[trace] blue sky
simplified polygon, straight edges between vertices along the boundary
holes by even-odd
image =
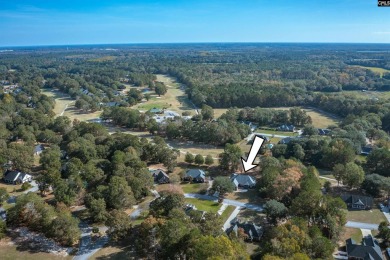
[[[35,0],[26,1],[22,0],[6,1],[0,0],[0,46],[90,44],[111,43],[218,42],[367,42],[390,43],[390,8],[377,8],[377,0],[212,0],[118,1],[96,0],[92,1],[54,0],[47,1]]]

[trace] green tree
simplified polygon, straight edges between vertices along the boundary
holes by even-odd
[[[0,188],[0,206],[9,199],[9,195],[6,189],[7,188]]]
[[[225,146],[224,151],[220,156],[221,158],[220,163],[220,167],[221,165],[222,169],[232,171],[230,172],[235,172],[238,168],[241,162],[241,157],[243,153],[242,152],[240,147],[236,145],[227,143]]]
[[[276,225],[278,221],[279,220],[284,218],[285,217],[286,217],[288,209],[287,208],[284,204],[275,200],[268,200],[264,206],[264,208],[265,212],[270,223],[271,223],[274,225]]]
[[[207,155],[205,159],[205,164],[209,166],[213,164],[214,162],[214,160],[212,156],[211,155]]]
[[[234,191],[235,187],[234,185],[229,178],[225,177],[219,176],[215,178],[212,185],[212,190],[218,192],[222,195],[226,193],[229,193]]]
[[[114,241],[118,241],[127,237],[129,234],[131,230],[132,226],[131,221],[128,215],[124,212],[120,210],[113,210],[110,214],[106,222],[107,227],[108,227],[107,233],[112,240]]]
[[[296,159],[301,160],[303,160],[305,157],[305,152],[301,145],[297,144],[294,144],[293,149],[293,155]]]
[[[41,155],[40,158],[40,165],[41,163],[43,169],[47,171],[47,170],[51,169],[56,170],[60,170],[61,166],[61,160],[60,162],[61,154],[59,146],[53,145],[49,148],[44,150]]]
[[[196,155],[194,160],[195,164],[200,165],[204,164],[204,157],[202,155],[198,154]]]
[[[168,216],[170,212],[174,209],[182,208],[183,207],[185,202],[184,197],[183,195],[175,193],[168,192],[164,192],[160,193],[160,197],[150,203],[150,214],[156,217],[164,216]]]
[[[79,228],[78,226],[79,222],[78,219],[74,218],[70,213],[66,213],[66,214],[63,212],[57,216],[52,222],[50,226],[50,230],[49,233],[51,237],[52,237],[62,245],[71,246],[78,242],[81,233]]]
[[[160,95],[165,95],[167,92],[167,88],[165,84],[160,82],[156,82],[155,87],[155,91],[157,95],[162,96]]]
[[[7,230],[6,222],[2,220],[0,220],[0,240],[4,238],[6,235],[6,228]]]
[[[212,108],[213,107],[211,107],[207,105],[203,105],[201,111],[201,113],[203,120],[212,120],[214,117],[214,112]]]
[[[124,177],[113,176],[110,181],[108,185],[107,194],[107,198],[106,202],[108,207],[115,209],[119,209],[128,208],[134,205],[135,203],[135,199],[133,193],[126,180]]]
[[[106,221],[108,217],[108,214],[106,210],[106,204],[103,198],[96,199],[92,198],[90,202],[88,204],[88,209],[90,214],[94,221],[94,222],[101,223]]]
[[[188,164],[192,164],[193,163],[195,159],[193,155],[191,153],[187,152],[185,156],[185,162],[190,163]]]
[[[344,171],[345,171],[344,175],[342,179],[343,183],[347,185],[350,188],[356,188],[360,187],[360,186],[364,180],[364,175],[365,177],[364,171],[362,167],[352,162],[345,164]]]

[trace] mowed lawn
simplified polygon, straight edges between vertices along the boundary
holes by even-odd
[[[347,220],[350,221],[379,224],[383,221],[387,221],[383,213],[378,209],[374,209],[370,210],[348,210],[347,213]],[[375,208],[375,203],[374,206]]]
[[[25,249],[26,250],[20,249],[17,245],[9,244],[5,244],[4,240],[3,239],[0,245],[0,255],[1,253],[0,259],[5,260],[19,260],[17,259],[24,260],[48,260],[55,259],[70,260],[74,257],[70,256],[64,257],[55,255],[55,254],[40,252],[32,252],[31,250]]]
[[[136,105],[131,108],[145,111],[150,109],[154,107],[159,108],[165,108],[177,112],[181,114],[185,111],[187,111],[194,115],[195,111],[193,107],[190,103],[183,89],[180,88],[180,84],[176,82],[176,80],[172,78],[165,75],[157,74],[157,80],[165,83],[167,87],[167,93],[159,98],[154,92],[150,93],[152,98],[148,101]]]
[[[229,205],[223,212],[221,215],[221,216],[222,219],[224,224],[226,221],[236,208],[235,206]]]
[[[388,73],[390,73],[390,70],[385,69],[376,67],[370,67],[364,66],[354,65],[350,67],[356,67],[369,70],[373,72],[378,74],[380,77],[381,79],[383,76],[383,74]]]
[[[331,125],[335,125],[337,126],[339,122],[338,123],[337,117],[320,111],[309,108],[301,108],[311,117],[312,121],[312,125],[318,128],[326,128],[330,126]],[[288,110],[293,107],[277,107],[272,109],[281,110]]]
[[[207,192],[208,184],[204,183],[185,183],[187,184],[182,184],[180,185],[184,193],[205,193],[206,190]]]
[[[213,201],[203,200],[191,198],[187,198],[185,199],[186,203],[194,205],[197,209],[197,210],[204,211],[212,213],[217,213],[221,206],[222,205],[218,203]]]
[[[64,110],[69,106],[75,102],[76,101],[66,94],[54,89],[41,89],[41,93],[54,98],[56,103],[53,110],[56,115],[56,116],[60,116],[64,111],[64,115],[65,114]]]
[[[275,135],[290,136],[296,136],[299,134],[297,133],[292,132],[288,132],[273,130],[275,131],[271,130],[257,129],[256,128],[255,132],[259,133]]]

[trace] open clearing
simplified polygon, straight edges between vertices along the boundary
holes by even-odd
[[[89,258],[89,259],[93,260],[102,259],[109,259],[116,260],[129,259],[133,259],[135,256],[134,252],[131,251],[131,246],[127,246],[123,247],[118,245],[111,245],[113,246],[108,246],[101,249],[96,253]]]
[[[311,117],[313,126],[319,128],[326,128],[331,125],[338,125],[339,118],[336,116],[325,112],[318,109],[311,108],[301,107],[301,109],[305,110],[307,114]],[[272,109],[281,110],[288,110],[293,107],[277,107]]]
[[[380,78],[382,78],[384,73],[390,73],[390,70],[382,69],[384,68],[373,67],[361,66],[357,65],[354,65],[350,67],[356,67],[369,70],[375,73],[379,74]]]
[[[186,203],[194,205],[197,209],[197,210],[204,211],[212,213],[217,213],[219,209],[221,206],[219,203],[212,201],[189,198],[187,198],[185,199]]]
[[[373,209],[371,210],[349,210],[347,213],[347,220],[350,221],[379,224],[383,221],[387,221],[383,213],[378,209]]]
[[[137,109],[145,111],[150,109],[154,107],[159,108],[165,108],[177,112],[181,114],[185,111],[189,111],[193,115],[195,114],[195,110],[189,101],[186,95],[182,86],[173,78],[165,75],[157,74],[157,81],[164,82],[167,87],[167,93],[159,98],[154,92],[150,93],[152,98],[148,101],[138,104],[132,107],[133,109]]]
[[[3,260],[15,260],[19,259],[28,260],[45,260],[56,259],[69,260],[73,258],[70,256],[64,257],[55,255],[55,254],[40,252],[36,252],[26,249],[20,249],[20,247],[16,245],[9,243],[7,243],[6,240],[9,242],[9,240],[7,239],[1,241],[0,246],[1,257],[0,258]]]
[[[206,183],[187,183],[185,184],[181,184],[181,187],[185,194],[186,193],[203,193],[207,190],[208,186]]]
[[[203,156],[211,155],[214,158],[218,158],[219,154],[223,153],[224,148],[205,144],[196,144],[192,142],[182,142],[174,140],[168,140],[167,143],[174,148],[178,149],[186,153],[187,152],[194,154],[200,154]],[[180,156],[184,158],[184,153]]]
[[[372,91],[368,90],[363,92],[364,91],[353,90],[355,91],[343,91],[343,94],[346,96],[356,99],[389,99],[390,97],[390,91]]]
[[[63,93],[58,90],[52,89],[41,89],[41,93],[54,98],[56,103],[55,102],[55,106],[53,110],[56,115],[56,116],[60,116],[67,107],[75,101],[74,99],[73,99],[69,96]]]
[[[350,238],[354,239],[356,242],[360,244],[361,241],[363,236],[362,237],[362,233],[360,229],[345,227],[344,226],[343,231],[340,237],[340,244],[345,245],[345,241]]]

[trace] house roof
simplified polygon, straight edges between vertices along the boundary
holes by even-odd
[[[346,248],[348,256],[348,257],[361,258],[359,259],[370,260],[383,260],[383,258],[379,244],[371,235],[367,235],[369,236],[365,236],[362,240],[362,244],[360,245],[356,244],[354,240],[350,238],[351,239],[346,240]]]
[[[239,228],[241,228],[243,229],[245,234],[251,239],[258,238],[258,239],[262,236],[263,232],[263,230],[261,226],[258,226],[252,223],[239,223],[238,221],[234,223],[233,224],[231,227],[226,230],[226,232],[228,235],[233,232],[236,234],[237,234]]]
[[[41,152],[45,149],[44,148],[41,144],[37,145],[36,145],[34,149],[34,153]]]
[[[239,185],[244,186],[252,186],[256,184],[256,181],[252,176],[244,174],[239,174],[235,173],[233,174],[232,174],[230,178],[233,183],[237,186]]]
[[[156,180],[159,180],[165,177],[169,179],[169,177],[163,170],[159,169],[158,170],[152,171],[153,178],[154,176]]]
[[[373,199],[372,197],[364,196],[353,195],[347,194],[343,194],[345,195],[341,195],[342,200],[346,203],[348,204],[365,206],[372,207],[373,205]]]
[[[22,180],[26,177],[30,177],[32,176],[26,173],[23,173],[19,171],[7,171],[4,175],[3,179],[10,182],[14,182],[18,180]]]
[[[200,178],[205,179],[205,174],[203,170],[197,169],[191,169],[187,171],[185,177],[190,177],[194,179]]]

